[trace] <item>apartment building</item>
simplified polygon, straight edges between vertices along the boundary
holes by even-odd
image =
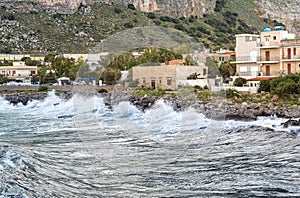
[[[295,41],[295,34],[290,34],[280,26],[272,30],[265,28],[263,32],[261,32],[260,36],[261,42],[259,47],[261,56],[257,63],[261,65],[261,71],[263,76],[278,76],[284,74],[292,73],[291,64],[288,65],[283,63],[284,58],[291,61],[292,56],[292,51],[295,46],[291,45],[292,42],[285,42],[291,40]],[[296,56],[296,50],[295,53]]]
[[[276,26],[273,30],[266,28],[258,35],[246,34],[242,34],[236,35],[236,60],[230,63],[236,63],[237,75],[248,79],[257,76],[269,76],[273,77],[293,73],[300,72],[300,40],[296,39],[294,34],[289,33],[280,26]]]
[[[243,77],[247,78],[252,78],[259,75],[260,69],[260,64],[257,63],[258,60],[260,55],[260,51],[258,47],[260,46],[260,39],[259,35],[251,34],[238,34],[240,35],[236,35],[236,60],[230,62],[236,64],[236,71],[237,75]]]

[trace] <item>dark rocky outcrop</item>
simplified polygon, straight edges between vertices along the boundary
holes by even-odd
[[[284,128],[287,128],[291,126],[300,126],[300,119],[298,120],[291,119],[281,124]]]
[[[265,104],[241,103],[243,104],[238,103],[230,104],[225,102],[209,101],[201,101],[195,98],[191,97],[167,96],[162,97],[154,96],[136,96],[124,91],[120,91],[118,92],[112,92],[99,94],[103,99],[104,104],[111,109],[120,102],[127,101],[136,106],[139,110],[144,111],[153,106],[157,100],[164,100],[168,105],[172,106],[175,111],[182,111],[192,107],[198,112],[204,114],[208,118],[219,120],[242,120],[247,121],[256,120],[258,116],[275,116],[285,118],[300,118],[300,106],[294,105],[284,105],[281,107],[276,107]],[[30,101],[35,100],[42,100],[47,97],[47,93],[30,93],[28,94],[18,93],[8,94],[2,96],[12,104],[21,103],[25,105]],[[282,123],[284,127],[291,126],[300,126],[300,120],[290,120],[286,123]],[[70,99],[73,95],[69,92],[55,93],[63,99]]]
[[[5,99],[11,103],[11,104],[16,105],[19,103],[22,103],[23,105],[27,105],[29,101],[38,100],[43,100],[49,95],[46,93],[25,93],[27,94],[21,93],[12,93],[10,94],[6,94],[2,95],[4,99]],[[72,96],[72,94],[67,92],[64,92],[60,93],[55,93],[61,98],[67,100],[71,98]]]

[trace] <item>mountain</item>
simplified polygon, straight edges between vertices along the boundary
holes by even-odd
[[[272,27],[278,25],[285,25],[287,29],[295,33],[300,30],[297,20],[299,16],[299,0],[293,1],[288,1],[278,0],[274,1],[268,0],[232,0],[228,1],[224,0],[1,0],[0,5],[1,25],[0,52],[33,52],[42,53],[50,51],[57,51],[65,53],[89,53],[97,43],[111,35],[121,31],[135,27],[159,25],[159,26],[176,29],[185,33],[191,36],[208,48],[215,50],[221,47],[233,49],[235,43],[234,35],[238,33],[253,33],[261,31],[265,27]]]

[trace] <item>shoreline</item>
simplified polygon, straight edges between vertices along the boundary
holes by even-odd
[[[192,94],[187,96],[173,96],[169,95],[163,96],[136,96],[127,91],[111,91],[107,93],[96,93],[96,95],[103,97],[105,105],[111,109],[113,106],[123,101],[128,101],[142,111],[144,111],[154,105],[156,101],[161,99],[172,107],[174,111],[183,111],[190,107],[194,108],[197,112],[204,114],[208,118],[217,120],[221,120],[223,119],[228,120],[251,121],[257,120],[257,117],[262,116],[276,116],[279,118],[295,119],[300,118],[300,105],[284,105],[281,107],[274,106],[269,104],[255,103],[234,103],[227,100],[213,101],[204,101],[199,99]],[[21,90],[19,86],[1,86],[0,91],[0,96],[14,105],[21,103],[26,106],[29,101],[36,100],[44,100],[47,96],[49,92],[37,92],[38,87],[34,90],[30,89],[31,86]],[[57,90],[56,87],[49,86],[49,91],[53,89],[55,90],[56,95],[63,99],[68,100],[74,95],[72,94],[73,86],[65,87],[59,87]]]

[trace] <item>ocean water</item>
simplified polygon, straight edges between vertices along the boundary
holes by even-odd
[[[211,120],[191,108],[181,112],[173,111],[172,107],[159,100],[154,106],[144,112],[127,102],[122,102],[110,109],[105,106],[102,98],[95,96],[86,97],[76,95],[68,101],[64,101],[55,96],[54,92],[50,92],[48,97],[43,101],[32,101],[26,106],[20,105],[13,106],[0,97],[0,197],[106,197],[294,197],[300,197],[300,144],[297,127],[285,129],[280,125],[286,119],[280,119],[275,116],[269,117],[261,117],[252,122]]]

